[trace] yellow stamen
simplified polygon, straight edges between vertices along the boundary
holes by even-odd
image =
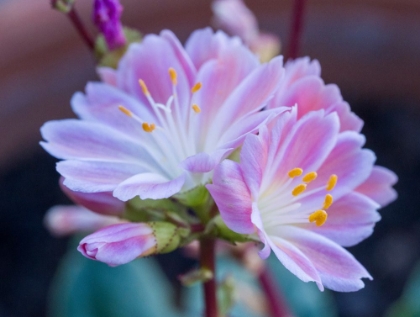
[[[322,226],[326,221],[328,217],[328,215],[326,211],[324,210],[318,210],[309,215],[308,219],[311,223],[315,222],[317,226]]]
[[[130,117],[134,116],[133,115],[132,112],[125,107],[121,105],[120,106],[119,104],[118,109],[126,115]]]
[[[150,124],[146,122],[145,121],[142,125],[143,130],[146,132],[150,133],[155,130],[156,127],[154,123]]]
[[[311,172],[309,173],[308,173],[302,178],[303,182],[307,183],[311,182],[317,178],[317,173],[315,172]]]
[[[173,85],[176,85],[177,83],[177,74],[174,68],[170,67],[168,71],[169,73],[170,78]]]
[[[191,92],[194,93],[200,90],[202,86],[201,82],[198,82],[192,87]]]
[[[139,83],[140,85],[143,93],[147,96],[150,95],[150,92],[149,92],[147,87],[145,83],[141,78],[139,81]]]
[[[326,210],[332,205],[333,201],[333,196],[329,194],[328,193],[325,197],[323,209]]]
[[[326,186],[326,190],[330,191],[333,190],[336,185],[336,184],[338,180],[338,176],[334,174],[332,174],[329,179]]]
[[[293,196],[297,196],[303,192],[304,192],[307,186],[306,184],[301,184],[297,186],[293,189],[292,194]]]
[[[193,109],[195,113],[200,113],[201,112],[201,108],[196,104],[195,103],[192,107],[192,109]]]
[[[300,168],[295,168],[293,169],[288,172],[288,176],[291,178],[294,178],[301,175],[303,172],[304,171]]]

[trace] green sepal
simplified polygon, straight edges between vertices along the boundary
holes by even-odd
[[[169,199],[162,199],[158,200],[148,199],[143,200],[138,197],[135,197],[126,203],[126,207],[125,211],[122,216],[122,218],[134,222],[160,221],[168,218],[173,219],[175,218],[183,221],[186,216],[186,209],[181,205]]]
[[[192,208],[205,206],[208,203],[210,195],[207,189],[204,185],[200,185],[188,191],[181,193],[177,194],[175,197],[178,201],[184,205]]]
[[[153,230],[153,234],[156,240],[156,253],[167,253],[172,251],[179,247],[181,243],[181,241],[189,235],[189,229],[185,228],[178,227],[171,223],[158,221],[159,222],[150,222],[148,223]]]
[[[232,243],[241,242],[251,242],[249,241],[257,242],[261,242],[255,237],[250,235],[240,234],[235,232],[228,228],[222,219],[220,215],[217,215],[209,222],[204,233],[208,233],[225,240]]]
[[[134,29],[125,27],[123,28],[126,39],[126,44],[119,48],[113,50],[109,50],[106,43],[104,36],[100,33],[98,36],[95,43],[95,54],[99,62],[98,65],[101,66],[110,67],[116,69],[120,60],[127,50],[129,45],[136,42],[141,42],[142,38],[141,33]]]
[[[186,273],[180,276],[179,275],[179,280],[183,286],[191,286],[197,283],[203,283],[213,278],[213,274],[211,270],[203,268],[199,268]]]

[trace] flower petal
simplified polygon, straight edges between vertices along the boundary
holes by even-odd
[[[181,189],[185,181],[185,173],[176,178],[171,180],[159,174],[149,173],[142,173],[133,176],[118,185],[118,186],[114,191],[114,196],[123,201],[127,201],[139,195],[141,199],[160,199],[167,198],[179,192]]]
[[[187,158],[179,164],[182,168],[190,172],[197,173],[204,173],[212,171],[215,167],[222,160],[230,153],[233,151],[233,148],[226,149],[220,149],[210,154],[204,153],[199,153],[194,155]]]
[[[378,203],[383,207],[385,206],[397,198],[397,193],[391,186],[397,182],[398,178],[395,173],[383,167],[379,166],[374,166],[370,175],[361,185],[356,188],[356,191],[361,193],[367,196],[372,199]]]
[[[110,67],[98,67],[97,69],[97,73],[101,80],[103,82],[112,86],[116,86],[117,77],[116,76],[116,70]]]
[[[319,234],[297,227],[283,226],[280,234],[283,239],[287,240],[300,250],[311,261],[318,272],[324,286],[335,291],[347,292],[356,291],[364,287],[364,282],[360,279],[365,278],[373,279],[362,265],[347,251],[335,243]]]
[[[222,219],[230,229],[236,232],[244,234],[249,234],[254,232],[254,227],[251,221],[252,205],[250,193],[245,183],[238,164],[229,160],[225,160],[217,166],[214,173],[213,183],[206,186],[211,194],[219,209]]]
[[[57,163],[57,170],[65,179],[63,184],[74,191],[79,191],[88,193],[113,191],[119,183],[137,173],[144,172],[144,168],[140,165],[127,163],[103,162],[85,161],[67,160],[62,162]]]
[[[95,160],[121,162],[138,162],[138,157],[142,156],[141,146],[123,135],[110,129],[106,126],[101,124],[71,119],[65,120],[51,121],[44,124],[41,129],[41,133],[43,137],[47,142],[41,142],[41,144],[48,152],[56,157],[64,159],[75,159],[80,158],[86,160]]]
[[[314,224],[309,224],[303,225],[304,227],[320,234],[343,246],[349,247],[359,243],[371,235],[373,231],[376,222],[382,219],[376,210],[380,207],[375,202],[365,196],[355,192],[352,192],[342,197],[333,203],[331,207],[327,210],[328,218],[324,225],[320,227],[314,226]]]
[[[125,203],[113,197],[112,192],[107,192],[89,193],[79,192],[73,191],[63,184],[65,178],[61,177],[59,182],[61,190],[75,203],[97,213],[107,215],[119,215],[123,213],[125,209]]]

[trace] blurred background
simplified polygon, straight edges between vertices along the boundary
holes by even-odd
[[[401,297],[409,276],[420,259],[420,192],[417,182],[420,171],[420,2],[416,0],[308,0],[300,55],[307,55],[320,61],[324,80],[328,83],[336,83],[353,109],[365,122],[363,132],[367,137],[367,147],[376,151],[378,164],[389,168],[397,173],[399,181],[395,187],[399,195],[398,200],[380,211],[383,219],[377,224],[373,236],[350,250],[375,278],[362,291],[348,294],[333,293],[339,316],[383,316],[392,304]],[[68,240],[52,238],[43,226],[43,217],[47,209],[56,204],[69,202],[57,187],[58,177],[54,167],[55,160],[44,152],[38,144],[41,138],[39,128],[45,121],[74,116],[70,110],[69,101],[73,93],[83,89],[87,81],[96,80],[95,61],[65,16],[51,9],[48,0],[0,0],[0,254],[0,317],[45,316],[48,289],[62,257],[66,251]],[[139,29],[144,33],[156,33],[165,28],[171,29],[183,42],[194,29],[209,26],[211,19],[211,0],[120,0],[125,8],[123,19],[125,25]],[[249,0],[245,3],[254,11],[262,29],[280,35],[284,53],[287,49],[292,0]],[[76,6],[87,26],[94,32],[90,19],[92,0],[78,0]],[[170,270],[173,277],[185,270],[186,265]]]

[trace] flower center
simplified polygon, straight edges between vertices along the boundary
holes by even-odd
[[[337,183],[338,179],[337,175],[333,174],[330,176],[325,186],[317,186],[311,189],[311,184],[318,176],[318,172],[312,171],[305,174],[302,168],[297,167],[290,170],[287,174],[289,178],[282,186],[275,191],[271,192],[268,196],[262,196],[261,207],[264,211],[264,220],[267,224],[272,223],[271,225],[283,223],[286,224],[307,222],[314,223],[318,226],[322,226],[326,222],[328,215],[326,211],[333,204],[333,196],[329,193],[326,194],[322,204],[316,211],[309,213],[307,211],[300,209],[302,204],[300,201],[303,198],[324,190],[329,191],[333,190]],[[295,180],[300,180],[300,184],[293,186],[290,193],[290,187]],[[290,197],[291,192],[292,198]]]

